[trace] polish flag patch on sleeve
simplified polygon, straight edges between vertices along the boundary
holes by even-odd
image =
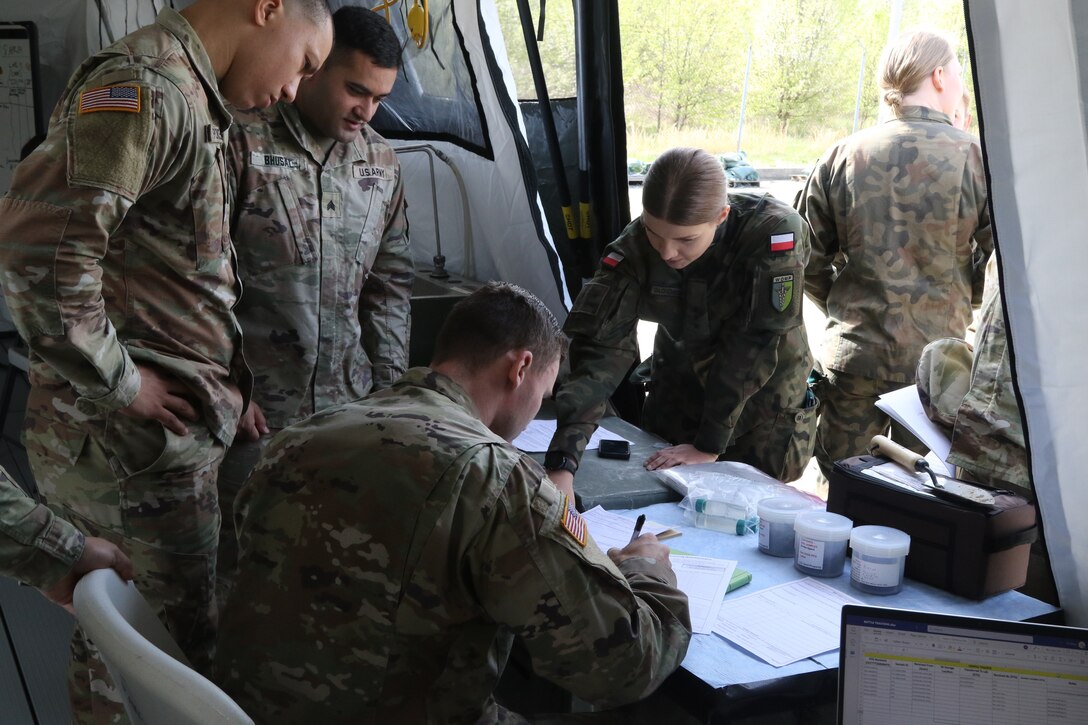
[[[623,261],[624,257],[622,253],[615,251],[611,252],[602,259],[601,263],[604,267],[615,268],[619,263]]]
[[[793,250],[795,245],[795,240],[793,231],[788,233],[774,234],[770,236],[770,252],[783,252]]]
[[[584,547],[586,544],[587,530],[585,522],[576,509],[568,496],[564,495],[565,509],[563,513],[561,522],[564,529],[580,546]]]

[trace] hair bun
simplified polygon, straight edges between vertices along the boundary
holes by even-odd
[[[889,89],[884,92],[883,99],[886,104],[894,108],[898,108],[903,103],[903,93],[897,89]]]

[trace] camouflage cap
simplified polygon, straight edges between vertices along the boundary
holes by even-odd
[[[973,351],[971,345],[959,338],[942,338],[928,344],[922,351],[916,373],[917,386],[923,409],[932,421],[950,430],[954,427],[959,408],[970,386]]]

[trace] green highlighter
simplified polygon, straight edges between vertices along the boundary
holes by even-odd
[[[751,582],[752,578],[751,572],[738,567],[735,568],[726,592],[731,592]]]

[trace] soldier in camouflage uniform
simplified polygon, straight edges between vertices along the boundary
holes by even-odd
[[[239,292],[228,229],[223,146],[231,120],[219,91],[239,107],[266,105],[293,94],[299,80],[320,67],[332,44],[331,18],[323,0],[199,0],[180,13],[164,8],[157,20],[90,58],[76,71],[53,114],[46,141],[17,168],[9,194],[0,203],[0,266],[4,291],[15,322],[30,348],[30,389],[26,419],[26,445],[37,483],[50,505],[86,533],[119,542],[137,566],[137,583],[195,664],[205,661],[216,619],[213,585],[220,518],[215,485],[218,463],[234,435],[250,381],[239,351],[240,333],[232,309]],[[79,634],[72,683],[76,717],[113,717],[120,709],[111,693],[81,666],[97,666]]]
[[[817,435],[816,455],[826,476],[833,461],[865,452],[873,435],[888,431],[889,418],[873,406],[879,395],[911,383],[922,348],[933,339],[964,336],[975,304],[980,300],[986,261],[993,248],[982,154],[977,139],[951,125],[950,117],[964,96],[959,64],[948,40],[942,35],[921,31],[907,34],[886,49],[881,65],[881,87],[896,117],[848,137],[826,152],[809,178],[797,206],[812,227],[812,254],[805,272],[805,291],[827,316],[827,330],[821,360],[825,378],[816,389],[824,405]]]
[[[70,608],[74,586],[82,575],[95,569],[112,567],[127,581],[133,577],[132,565],[126,556],[112,543],[100,538],[86,536],[68,522],[57,516],[46,506],[35,502],[14,483],[4,469],[0,467],[0,575],[9,576],[41,589],[51,601]]]
[[[919,393],[928,416],[951,434],[951,450],[946,462],[958,467],[958,475],[999,488],[1011,489],[1031,500],[1035,499],[1031,476],[1022,415],[1014,388],[996,255],[991,255],[986,272],[985,289],[974,349],[963,340],[945,338],[929,344],[923,351],[917,371]],[[1019,591],[1056,604],[1058,600],[1044,540],[1040,537],[1031,547],[1027,582]]]
[[[406,207],[399,164],[393,148],[367,124],[396,80],[401,44],[383,16],[361,7],[343,7],[334,14],[335,46],[322,70],[301,84],[294,104],[282,102],[270,109],[235,113],[227,161],[235,189],[231,234],[237,253],[244,294],[234,310],[242,329],[245,358],[254,376],[253,397],[236,438],[219,471],[219,489],[224,518],[220,536],[220,562],[225,571],[235,566],[236,539],[230,511],[233,499],[255,463],[269,435],[325,408],[362,397],[373,389],[387,388],[406,370],[413,266],[407,237]]]
[[[691,634],[686,598],[677,588],[666,547],[649,534],[606,556],[595,544],[570,499],[554,487],[537,463],[508,443],[525,427],[554,383],[565,341],[553,316],[535,297],[511,285],[491,283],[455,305],[439,334],[431,368],[411,368],[393,387],[315,415],[274,437],[239,497],[241,558],[236,586],[224,609],[215,662],[216,679],[259,723],[481,723],[523,721],[497,705],[492,695],[516,635],[527,646],[536,673],[597,704],[618,704],[649,695],[682,661]]]
[[[702,150],[679,148],[665,152],[649,169],[643,191],[644,212],[606,250],[599,271],[579,294],[563,329],[571,338],[571,374],[556,395],[558,427],[545,462],[557,485],[573,472],[610,396],[638,354],[636,326],[639,319],[659,322],[652,358],[649,388],[641,425],[673,444],[647,460],[648,469],[723,459],[746,462],[785,482],[799,477],[811,456],[817,409],[806,387],[812,359],[801,313],[803,272],[809,254],[808,228],[792,208],[764,194],[727,194],[721,163]]]

